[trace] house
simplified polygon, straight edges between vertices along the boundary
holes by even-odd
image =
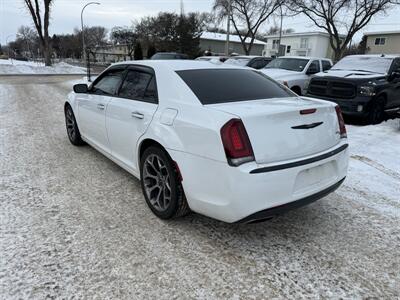
[[[325,32],[300,32],[298,33],[287,33],[282,35],[280,51],[278,50],[279,40],[279,34],[267,36],[267,42],[262,55],[271,57],[278,56],[308,56],[334,59],[334,53],[329,40],[329,34]],[[341,38],[345,38],[344,34]]]
[[[226,34],[210,32],[203,32],[200,38],[200,47],[203,52],[208,51],[214,54],[224,54],[225,52],[226,40],[227,36]],[[230,39],[229,44],[229,53],[235,53],[245,55],[245,54],[239,35],[230,34],[229,39]],[[250,54],[251,55],[262,55],[265,46],[265,42],[255,39]],[[247,45],[250,41],[250,38],[247,38],[246,41]]]
[[[400,54],[400,30],[396,31],[389,31],[371,32],[367,32],[363,34],[366,38],[366,54]]]
[[[130,59],[129,54],[129,49],[128,45],[124,44],[118,44],[114,45],[111,45],[99,46],[94,49],[95,57],[97,62],[113,63],[116,62],[128,60]]]

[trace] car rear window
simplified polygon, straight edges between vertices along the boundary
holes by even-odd
[[[278,83],[272,80],[262,73],[253,70],[237,69],[201,69],[199,70],[191,70],[177,71],[177,73],[189,87],[197,97],[203,105],[223,103],[264,99],[275,98],[293,97],[294,95]]]

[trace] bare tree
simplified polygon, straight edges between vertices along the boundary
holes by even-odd
[[[128,51],[128,55],[132,61],[132,55],[134,51],[134,47],[137,39],[137,36],[132,28],[126,27],[121,27],[117,26],[117,27],[112,28],[111,32],[110,37],[114,44],[117,44],[126,45]]]
[[[244,52],[249,55],[253,46],[257,33],[261,26],[281,5],[284,1],[280,0],[215,0],[213,9],[217,16],[221,21],[229,17],[234,27],[236,32],[240,38]],[[229,9],[229,4],[232,7]],[[228,17],[229,11],[231,12]]]
[[[51,58],[49,38],[49,31],[48,33],[50,14],[50,8],[54,0],[43,0],[42,4],[41,6],[39,3],[40,0],[24,0],[24,2],[31,15],[33,22],[38,34],[40,43],[40,47],[43,53],[46,67],[51,65]],[[42,5],[43,6],[44,8],[44,14],[42,19],[41,10]]]
[[[355,34],[363,28],[370,22],[372,17],[389,9],[395,4],[400,4],[399,0],[291,0],[288,8],[295,12],[304,14],[319,28],[323,29],[329,34],[330,40],[330,44],[334,51],[335,61],[340,60]],[[341,37],[340,30],[345,30],[345,35]]]

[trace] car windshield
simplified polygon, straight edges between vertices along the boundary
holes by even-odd
[[[251,58],[243,58],[237,57],[239,58],[230,58],[225,61],[226,64],[228,64],[240,66],[245,66],[249,63],[250,59]]]
[[[245,101],[263,99],[277,98],[294,97],[295,95],[279,84],[260,72],[254,70],[244,69],[199,69],[197,70],[191,70],[177,71],[177,73],[189,87],[197,97],[203,105],[210,104]]]
[[[264,68],[269,69],[275,68],[279,69],[283,69],[293,71],[302,72],[306,66],[309,61],[309,59],[289,58],[277,58],[273,60]]]
[[[360,71],[364,71],[374,73],[380,73],[384,74],[388,72],[392,62],[391,58],[382,57],[360,56],[347,56],[342,59],[331,68],[331,70],[345,70]]]

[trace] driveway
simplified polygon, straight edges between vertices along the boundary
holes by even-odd
[[[400,165],[394,166],[400,160],[378,159],[388,153],[400,153],[399,132],[393,123],[385,123],[375,135],[368,135],[370,131],[361,127],[348,128],[350,137],[355,133],[348,179],[338,191],[315,203],[266,222],[249,225],[226,224],[195,214],[173,221],[163,221],[156,218],[147,207],[141,192],[139,181],[90,147],[74,147],[68,141],[64,127],[63,104],[67,94],[71,89],[71,76],[0,77],[0,299],[26,298],[173,299],[196,299],[347,298],[400,298]],[[380,151],[361,153],[370,144]],[[388,141],[388,150],[375,140]]]

